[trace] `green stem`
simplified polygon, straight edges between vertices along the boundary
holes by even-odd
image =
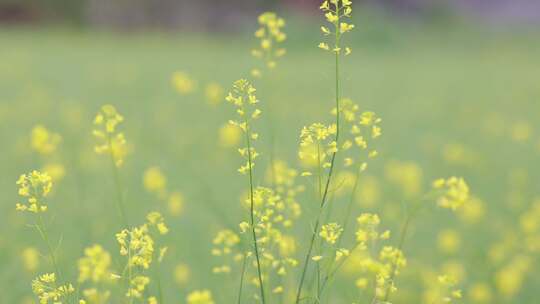
[[[163,297],[163,293],[162,289],[160,271],[160,264],[159,260],[156,266],[156,277],[158,292],[158,303],[164,303]]]
[[[238,304],[241,304],[243,287],[247,261],[247,256],[248,255],[244,254],[242,266],[240,281],[238,296],[237,301]]]
[[[124,207],[124,203],[122,190],[123,188],[121,182],[120,175],[116,164],[116,160],[113,151],[113,147],[111,135],[107,132],[107,141],[109,148],[109,152],[112,168],[114,181],[116,192],[117,200],[116,198],[117,208],[119,213],[124,227],[129,227],[129,222],[128,224],[127,218]]]
[[[129,245],[128,250],[128,259],[127,263],[128,269],[128,283],[127,281],[128,289],[132,288],[131,287],[132,275],[131,254],[131,250]],[[133,297],[131,294],[128,300],[128,303],[131,304],[133,303]]]
[[[250,218],[252,235],[254,248],[256,259],[259,283],[260,287],[260,291],[262,302],[264,304],[266,303],[265,296],[261,267],[260,261],[259,252],[257,241],[257,237],[255,229],[254,208],[254,199],[253,172],[252,156],[251,145],[249,125],[246,119],[246,139],[248,154],[249,177],[250,191]]]
[[[50,260],[56,274],[57,275],[60,282],[63,282],[63,280],[56,260],[55,253],[51,244],[49,240],[47,232],[43,223],[42,217],[40,213],[38,216],[38,223],[36,227],[41,237],[46,244],[49,255]]]
[[[309,265],[314,243],[320,227],[320,220],[323,209],[326,205],[326,201],[330,184],[334,170],[335,161],[337,152],[333,152],[331,160],[331,164],[329,170],[324,192],[319,209],[319,214],[315,223],[307,253],[304,260],[304,264],[297,292],[295,304],[298,304],[300,301],[305,278]],[[337,145],[339,140],[340,128],[340,94],[339,63],[339,52],[335,51],[335,95],[336,117],[336,133],[335,140]],[[338,14],[338,19],[335,24],[336,32],[335,46],[338,48],[340,39],[339,26],[339,14]],[[339,7],[336,7],[336,12],[339,12]]]

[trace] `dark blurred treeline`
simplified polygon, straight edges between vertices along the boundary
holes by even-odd
[[[193,27],[210,30],[223,29],[240,25],[247,19],[264,10],[275,10],[291,12],[314,13],[322,0],[0,0],[0,23],[38,23],[50,22],[121,28],[155,27],[160,28],[186,28]],[[540,0],[354,0],[355,4],[370,5],[380,7],[405,18],[434,18],[453,15],[469,17],[476,20],[503,23],[507,22],[540,24]]]

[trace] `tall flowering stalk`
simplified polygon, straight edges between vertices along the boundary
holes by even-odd
[[[249,178],[250,225],[257,268],[259,286],[262,303],[266,303],[265,292],[263,281],[263,277],[261,269],[261,260],[259,252],[258,241],[255,225],[255,211],[253,174],[254,160],[258,155],[255,149],[252,145],[252,141],[258,139],[258,134],[251,129],[251,122],[259,118],[261,113],[260,109],[256,106],[259,101],[255,95],[256,90],[246,79],[239,79],[233,85],[233,89],[225,99],[236,107],[236,111],[239,116],[239,120],[235,121],[231,119],[230,123],[241,128],[245,135],[245,139],[246,147],[238,149],[240,155],[247,161],[237,170],[242,174],[247,174]]]
[[[321,196],[319,208],[320,210],[314,226],[308,250],[304,260],[304,263],[296,296],[296,303],[300,302],[306,275],[309,265],[316,237],[319,233],[320,223],[322,211],[326,205],[329,188],[334,170],[335,161],[338,150],[337,147],[339,142],[341,109],[340,104],[340,56],[343,54],[347,55],[351,53],[351,49],[347,46],[343,52],[341,42],[342,34],[348,32],[354,28],[354,25],[341,21],[351,16],[352,9],[350,0],[325,0],[319,8],[325,13],[326,20],[330,23],[332,29],[322,25],[321,30],[325,36],[334,36],[333,45],[332,49],[326,42],[320,42],[319,47],[324,50],[333,52],[335,57],[335,104],[336,112],[334,146],[331,156],[327,177]]]
[[[94,120],[95,129],[93,131],[93,135],[101,142],[95,146],[95,152],[98,154],[108,154],[110,158],[117,198],[116,200],[118,209],[124,226],[128,226],[128,222],[124,206],[123,189],[118,168],[122,166],[127,152],[126,141],[123,132],[118,132],[116,128],[124,120],[123,116],[119,114],[114,106],[110,105],[103,105]]]
[[[37,217],[35,226],[46,245],[50,261],[54,269],[53,273],[44,274],[33,280],[32,285],[32,289],[34,293],[39,299],[41,303],[49,303],[49,301],[59,302],[64,300],[70,303],[71,301],[70,297],[75,290],[72,284],[59,285],[57,281],[57,276],[61,282],[62,278],[57,261],[55,251],[50,241],[47,231],[43,222],[42,214],[48,210],[45,200],[52,189],[52,179],[48,174],[33,170],[31,173],[21,175],[16,183],[19,187],[18,194],[22,197],[26,199],[26,202],[16,204],[16,211],[33,213]]]

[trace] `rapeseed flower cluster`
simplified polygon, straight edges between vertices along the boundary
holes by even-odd
[[[299,158],[309,164],[313,164],[317,169],[317,173],[318,177],[322,173],[322,169],[327,169],[331,167],[331,156],[338,151],[337,143],[335,140],[335,136],[337,132],[337,126],[334,124],[327,125],[320,123],[313,123],[313,124],[303,127],[300,134],[300,146],[298,154]],[[304,171],[301,176],[310,176],[314,173],[310,171]]]
[[[469,188],[463,178],[451,177],[447,179],[438,179],[433,182],[433,189],[440,193],[436,203],[441,207],[450,209],[455,211],[466,203],[469,199]]]
[[[318,47],[324,50],[332,51],[338,54],[342,54],[342,47],[340,43],[343,34],[350,32],[354,28],[354,24],[352,24],[345,22],[346,18],[350,18],[352,14],[352,0],[326,0],[321,4],[320,8],[324,13],[326,20],[331,26],[331,28],[325,26],[321,26],[322,33],[326,36],[334,36],[335,38],[333,45],[330,45],[326,42],[321,42]],[[344,54],[349,55],[352,51],[350,47],[344,47]]]
[[[153,263],[157,256],[157,260],[160,264],[168,248],[163,246],[156,252],[156,237],[159,235],[166,235],[169,231],[161,214],[157,212],[152,212],[147,215],[147,222],[139,226],[129,229],[125,229],[115,235],[120,248],[120,255],[127,257],[127,276],[128,288],[126,293],[126,297],[139,299],[143,297],[147,286],[150,282],[150,278],[145,274]]]
[[[276,60],[285,54],[285,49],[279,46],[279,45],[285,41],[287,36],[283,31],[283,27],[285,26],[285,20],[279,17],[273,12],[265,12],[258,17],[259,28],[255,33],[255,37],[260,40],[259,46],[251,51],[252,55],[257,58],[260,59],[264,62],[266,68],[273,69],[276,65]],[[262,73],[260,69],[253,69],[251,72],[252,76],[256,77],[260,77]]]
[[[79,274],[78,282],[83,283],[89,281],[95,283],[106,282],[110,280],[112,274],[110,270],[111,263],[112,261],[111,256],[102,246],[98,245],[94,245],[89,247],[84,250],[84,257],[80,258],[78,262]]]
[[[75,290],[72,284],[60,285],[58,287],[55,273],[47,273],[49,274],[44,274],[38,277],[32,281],[32,289],[34,293],[38,298],[40,304],[57,304],[68,303],[68,298]]]
[[[123,132],[119,132],[117,129],[118,125],[124,121],[123,116],[119,114],[114,106],[110,105],[103,105],[94,120],[95,129],[93,130],[93,134],[100,143],[95,146],[95,152],[99,154],[109,154],[116,167],[121,167],[128,152],[126,139]]]
[[[265,178],[254,175],[254,161],[259,155],[252,143],[260,138],[253,124],[261,115],[255,88],[246,78],[234,82],[232,90],[225,99],[236,108],[237,117],[221,130],[221,146],[237,146],[245,135],[245,143],[237,150],[246,162],[237,171],[249,176],[249,190],[240,205],[249,211],[249,219],[240,222],[237,228],[220,229],[212,241],[211,255],[217,260],[211,268],[212,273],[228,276],[239,275],[238,303],[255,290],[250,300],[263,303],[292,302],[296,290],[296,302],[322,303],[324,292],[342,269],[355,274],[354,281],[361,295],[371,298],[371,303],[391,303],[390,297],[397,289],[397,279],[409,262],[403,250],[410,223],[426,199],[421,196],[423,173],[417,163],[390,161],[385,170],[387,180],[397,186],[408,201],[418,200],[418,205],[405,205],[405,221],[397,244],[390,245],[391,230],[381,229],[381,219],[377,213],[361,213],[356,219],[356,231],[348,227],[355,213],[353,202],[362,186],[377,189],[378,179],[369,176],[362,180],[359,176],[367,167],[368,161],[378,155],[373,143],[382,135],[381,118],[373,111],[363,111],[350,99],[340,97],[338,56],[351,54],[351,48],[341,46],[342,35],[351,31],[355,26],[347,22],[352,13],[351,0],[325,0],[320,7],[331,27],[320,27],[325,36],[335,35],[334,43],[322,42],[319,46],[336,54],[336,105],[330,112],[337,118],[332,124],[314,123],[303,128],[300,133],[300,146],[298,154],[301,164],[306,169],[303,173],[271,155]],[[48,245],[55,272],[39,276],[31,285],[41,304],[71,303],[82,295],[79,304],[102,304],[115,302],[163,304],[159,267],[169,248],[160,245],[160,237],[170,232],[161,213],[149,212],[143,225],[131,226],[126,221],[122,230],[115,235],[121,257],[125,258],[125,266],[118,271],[112,270],[114,257],[100,245],[87,246],[78,262],[78,289],[67,283],[57,283],[56,276],[60,277],[53,250],[42,224],[36,226]],[[540,207],[536,204],[521,217],[519,228],[525,237],[526,254],[513,256],[501,253],[494,283],[500,294],[510,297],[516,294],[524,283],[533,260],[528,254],[538,253]],[[94,135],[100,142],[95,148],[96,153],[111,155],[120,207],[122,207],[123,192],[117,170],[124,162],[128,151],[124,134],[117,129],[124,119],[112,105],[106,105],[101,108],[94,121]],[[474,223],[484,214],[481,200],[470,196],[468,186],[462,178],[452,177],[435,181],[427,198],[435,197],[440,207],[457,210],[465,222]],[[315,175],[318,205],[310,231],[311,236],[298,282],[298,289],[292,291],[294,268],[299,265],[297,252],[303,243],[295,234],[294,228],[302,214],[301,195],[306,189],[298,177]],[[287,38],[283,31],[285,21],[273,13],[265,13],[258,17],[260,26],[255,35],[261,42],[253,54],[264,61],[267,68],[274,68],[277,59],[286,52],[279,45]],[[41,213],[47,210],[44,199],[51,191],[52,179],[48,174],[34,171],[19,178],[19,194],[28,200],[26,204],[17,204],[17,210]],[[449,303],[462,297],[457,281],[465,276],[464,265],[450,260],[443,268],[451,270],[433,280],[424,296],[428,303]],[[170,191],[167,178],[159,167],[150,167],[144,173],[142,186],[159,200],[167,202],[173,216],[182,210],[183,197],[178,191]],[[59,141],[54,134],[42,127],[32,134],[32,146],[39,154],[53,153]],[[456,255],[462,247],[461,237],[454,229],[445,229],[438,234],[438,247],[446,254]],[[173,85],[180,95],[197,91],[198,83],[183,71],[173,74]],[[201,289],[186,293],[186,304],[215,304],[211,290]],[[203,87],[205,97],[213,106],[223,99],[223,90],[219,84],[212,82]],[[184,264],[177,264],[173,275],[182,288],[190,284],[191,270]],[[491,296],[489,286],[479,282],[470,297],[478,301],[489,301]],[[25,251],[26,269],[36,271],[39,253],[36,249]],[[336,158],[344,163],[344,167],[356,166],[356,175],[336,164]],[[343,208],[341,199],[348,194],[349,204]],[[114,296],[120,283],[123,287],[120,296]],[[303,293],[304,281],[310,288]],[[153,296],[154,286],[159,295]]]
[[[239,261],[242,257],[238,247],[241,241],[240,236],[236,233],[230,230],[226,229],[218,232],[212,243],[213,243],[212,255],[223,259],[225,264],[213,267],[212,272],[217,274],[222,273],[231,273],[231,267],[228,260]]]
[[[177,191],[172,191],[168,189],[168,185],[167,178],[160,168],[155,166],[149,168],[144,172],[143,179],[143,185],[146,190],[150,193],[155,195],[158,200],[166,204],[168,208],[169,213],[174,216],[178,216],[182,213],[184,205],[184,197],[181,192]]]
[[[61,135],[56,133],[52,132],[42,125],[36,125],[31,132],[31,145],[32,149],[39,153],[43,155],[49,155],[56,151],[57,147],[62,140]]]
[[[215,304],[211,292],[208,290],[195,290],[188,295],[186,299],[187,304]]]
[[[462,298],[462,291],[456,287],[458,280],[454,277],[445,274],[437,276],[436,280],[430,281],[430,286],[424,294],[424,301],[427,303],[441,304],[446,303],[451,303]]]
[[[238,170],[241,174],[245,174],[252,170],[254,165],[254,161],[259,155],[255,149],[251,144],[251,142],[258,139],[258,133],[253,131],[251,123],[255,120],[259,118],[262,112],[257,106],[259,102],[255,94],[256,90],[247,79],[241,79],[234,82],[233,89],[225,99],[236,107],[236,112],[239,116],[238,120],[230,120],[229,123],[240,128],[246,134],[246,147],[240,148],[238,150],[240,154],[246,161],[245,165],[242,165]]]
[[[349,132],[345,134],[345,138],[340,145],[340,149],[344,155],[344,164],[346,167],[351,166],[356,163],[358,164],[358,170],[363,171],[367,168],[367,160],[374,158],[378,155],[377,150],[372,147],[372,141],[377,140],[382,134],[382,130],[380,126],[382,119],[373,112],[369,111],[359,112],[359,107],[349,99],[343,99],[340,103],[340,115],[343,119],[344,124],[349,128]],[[337,115],[337,108],[333,108],[332,114]],[[364,152],[363,156],[358,152]]]
[[[26,199],[26,203],[16,203],[16,210],[21,211],[26,211],[34,213],[38,213],[47,211],[47,205],[45,205],[45,199],[49,194],[52,188],[52,178],[46,173],[42,173],[35,170],[29,173],[21,175],[16,183],[19,187],[18,195]]]

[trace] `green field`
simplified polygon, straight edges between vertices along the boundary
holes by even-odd
[[[111,252],[115,266],[121,263],[114,234],[121,229],[115,207],[115,190],[109,161],[93,152],[92,122],[101,105],[111,103],[126,117],[122,126],[131,150],[121,171],[128,216],[134,223],[143,222],[145,213],[165,207],[143,188],[143,174],[148,167],[159,166],[168,179],[168,188],[180,191],[186,200],[180,217],[165,216],[171,232],[164,238],[170,249],[162,267],[165,303],[183,303],[187,292],[195,289],[210,288],[217,303],[234,303],[238,285],[238,272],[227,276],[213,275],[212,239],[220,228],[234,227],[248,215],[238,203],[247,186],[246,178],[235,172],[241,161],[235,149],[220,147],[218,129],[235,115],[230,104],[211,106],[205,102],[202,87],[209,82],[218,82],[228,91],[233,81],[246,75],[256,61],[248,52],[255,42],[249,33],[210,35],[190,33],[110,33],[57,29],[4,29],[0,33],[0,200],[0,303],[21,303],[33,295],[29,284],[37,274],[52,271],[45,256],[34,270],[27,270],[20,252],[31,246],[46,254],[45,247],[32,227],[32,217],[14,210],[19,199],[15,182],[20,175],[53,160],[65,165],[66,176],[53,187],[46,219],[64,276],[74,283],[77,279],[77,261],[86,246],[99,243]],[[471,193],[483,202],[484,215],[472,224],[440,208],[420,214],[403,249],[410,262],[397,281],[396,303],[420,303],[429,271],[457,271],[465,303],[482,303],[469,290],[480,283],[490,288],[492,303],[538,303],[535,287],[540,285],[538,254],[539,226],[536,222],[536,239],[527,245],[519,220],[539,196],[540,161],[540,33],[470,29],[426,29],[421,26],[369,26],[368,21],[358,21],[356,30],[347,38],[355,51],[343,60],[343,96],[352,98],[362,109],[375,111],[382,119],[383,136],[378,144],[379,157],[369,166],[360,187],[368,204],[359,197],[352,216],[368,211],[380,213],[382,225],[396,232],[390,240],[395,243],[403,218],[400,209],[407,201],[399,187],[388,178],[388,163],[410,162],[422,169],[421,185],[425,190],[436,177],[463,176],[470,185]],[[293,23],[288,26],[287,54],[269,76],[255,82],[264,115],[258,123],[260,160],[255,168],[255,185],[264,184],[264,172],[272,155],[297,167],[298,138],[301,127],[318,121],[330,122],[333,103],[333,59],[316,47],[320,40],[317,24]],[[299,237],[297,258],[302,259],[317,206],[310,185],[300,199],[304,213],[293,229]],[[43,157],[30,148],[30,131],[39,123],[63,137],[55,155]],[[352,269],[337,277],[323,303],[351,303],[359,298]],[[198,89],[191,95],[179,95],[171,85],[171,75],[179,69],[197,79]],[[450,230],[460,233],[459,249],[448,253],[438,247],[439,231]],[[173,268],[182,262],[191,268],[190,279],[181,285],[174,281]],[[341,217],[346,199],[337,197],[332,202],[333,217]],[[517,263],[527,268],[504,277],[499,273]],[[518,287],[506,292],[500,285],[505,278]],[[290,276],[297,280],[300,266]]]

